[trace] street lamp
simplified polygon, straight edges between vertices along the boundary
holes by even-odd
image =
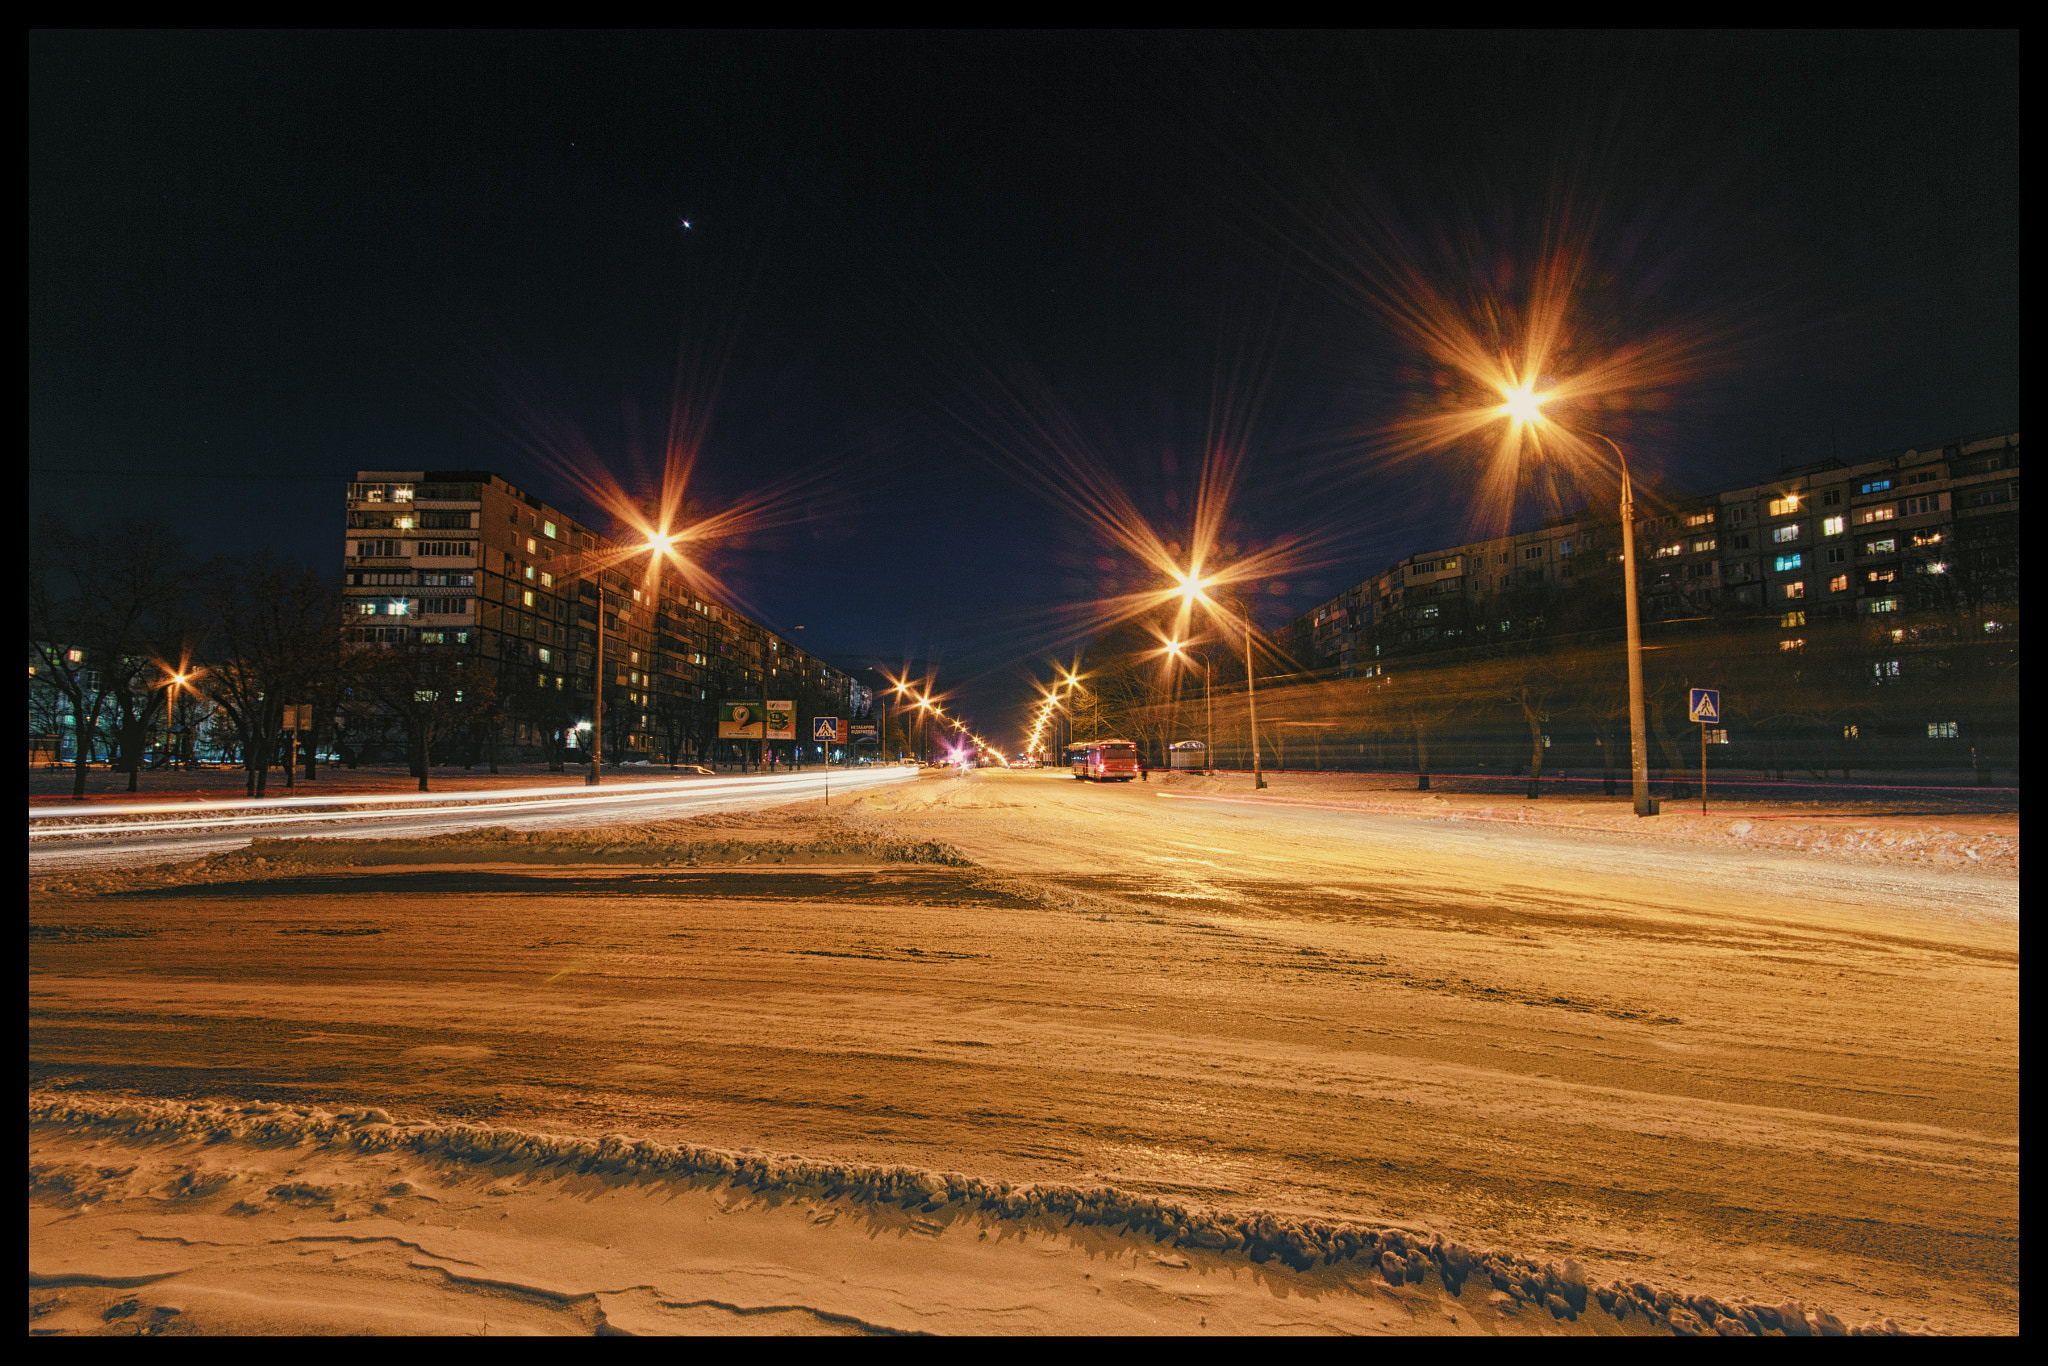
[[[178,689],[186,683],[187,675],[181,672],[172,675],[166,682],[165,764],[167,768],[174,767],[173,742],[173,715]]]
[[[601,781],[601,766],[604,664],[605,618],[603,571],[599,570],[594,577],[597,585],[597,620],[593,706],[591,768],[586,780],[586,786],[598,786]],[[663,536],[650,535],[639,551],[656,556],[671,548],[681,535]]]
[[[1240,597],[1237,602],[1241,627],[1244,633],[1247,686],[1248,719],[1250,730],[1251,755],[1255,790],[1267,788],[1261,766],[1257,733],[1254,658],[1254,638],[1249,619],[1248,603]],[[1184,614],[1198,600],[1213,609],[1219,605],[1203,591],[1216,580],[1201,578],[1197,569],[1187,573],[1174,575],[1179,581],[1179,588],[1175,591],[1182,600]]]
[[[1633,808],[1638,818],[1657,814],[1657,806],[1649,794],[1646,729],[1638,589],[1634,550],[1632,483],[1625,453],[1612,439],[1597,431],[1579,433],[1547,417],[1542,408],[1551,395],[1534,393],[1533,385],[1504,385],[1500,412],[1512,421],[1538,427],[1547,424],[1578,435],[1592,436],[1605,443],[1616,455],[1620,472],[1619,514],[1621,526],[1625,607]]]

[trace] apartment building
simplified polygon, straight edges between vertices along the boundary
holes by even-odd
[[[354,637],[364,643],[447,644],[496,663],[505,712],[500,739],[514,758],[536,758],[566,740],[579,749],[590,725],[599,613],[604,620],[605,754],[624,760],[720,759],[732,745],[716,738],[720,700],[772,696],[797,701],[800,722],[815,714],[850,716],[866,711],[867,695],[854,681],[729,607],[696,592],[669,567],[651,587],[639,562],[609,565],[622,547],[559,507],[489,471],[361,471],[348,489],[343,588],[355,607]]]
[[[1715,617],[1771,624],[1789,633],[1823,619],[1877,618],[1895,642],[1913,638],[1915,613],[2010,604],[2017,599],[2020,434],[2013,432],[1898,453],[1851,465],[1832,459],[1787,470],[1765,483],[1684,499],[1638,494],[1635,534],[1639,596],[1646,625]],[[1527,624],[1529,612],[1576,589],[1619,591],[1620,535],[1615,516],[1589,510],[1525,532],[1411,555],[1306,613],[1281,633],[1306,644],[1306,667],[1369,677],[1389,658],[1427,645],[1482,644]],[[1978,627],[1995,632],[2005,626],[1993,612]]]

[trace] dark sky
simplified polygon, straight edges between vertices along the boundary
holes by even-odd
[[[202,555],[264,550],[336,568],[343,481],[354,468],[489,467],[574,505],[570,484],[532,453],[542,434],[570,425],[629,483],[667,420],[675,371],[719,383],[694,492],[712,506],[781,479],[802,481],[793,521],[717,550],[718,568],[761,617],[822,653],[931,658],[983,727],[1014,729],[1029,665],[1051,656],[1080,604],[1137,570],[1045,494],[1050,444],[1125,488],[1165,541],[1179,539],[1214,412],[1252,410],[1245,483],[1227,536],[1248,547],[1312,527],[1326,549],[1261,596],[1271,625],[1409,552],[1464,539],[1471,515],[1446,465],[1388,459],[1376,436],[1415,399],[1427,368],[1354,286],[1385,289],[1390,252],[1464,298],[1540,258],[1546,224],[1583,234],[1600,305],[1640,326],[1711,316],[1723,326],[1714,361],[1626,418],[1641,460],[1680,490],[1747,482],[1834,452],[1848,459],[2017,424],[2017,35],[281,35],[40,33],[31,36],[31,512],[80,519],[168,514]],[[1059,439],[989,441],[1034,424]]]

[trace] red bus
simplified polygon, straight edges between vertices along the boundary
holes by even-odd
[[[1137,748],[1133,742],[1115,739],[1106,739],[1074,745],[1071,751],[1073,776],[1077,779],[1103,781],[1131,781],[1139,776]]]

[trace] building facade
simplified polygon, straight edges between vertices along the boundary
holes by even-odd
[[[348,489],[343,572],[356,641],[366,644],[430,644],[465,649],[495,666],[500,701],[490,741],[513,760],[582,756],[591,724],[599,613],[604,621],[604,754],[619,761],[696,762],[753,758],[717,736],[719,703],[729,699],[786,698],[796,702],[800,737],[814,715],[864,715],[870,699],[854,681],[729,607],[693,590],[669,566],[651,587],[638,560],[615,564],[625,548],[542,498],[488,471],[361,471]],[[364,717],[359,742],[371,749],[386,744],[372,717]],[[787,760],[800,740],[769,746]]]
[[[1712,617],[1757,622],[1791,634],[1821,621],[1873,618],[1894,641],[1911,640],[1915,614],[2015,604],[2018,591],[2019,436],[2015,431],[1850,465],[1834,459],[1783,471],[1777,480],[1698,497],[1666,499],[1638,494],[1635,543],[1641,612],[1646,626]],[[1555,611],[1560,600],[1621,592],[1619,526],[1613,516],[1591,512],[1547,521],[1535,530],[1411,555],[1307,612],[1281,632],[1302,646],[1304,667],[1344,677],[1373,677],[1389,659],[1431,646],[1478,645],[1526,625],[1531,609]],[[1980,627],[2003,629],[1994,611]]]

